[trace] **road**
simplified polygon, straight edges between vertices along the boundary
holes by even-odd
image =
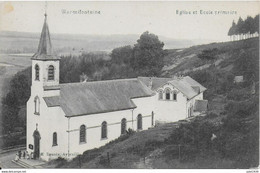
[[[11,151],[6,153],[0,154],[0,165],[2,169],[5,168],[3,169],[18,168],[24,168],[20,166],[15,164],[14,162],[13,164],[12,160],[15,158],[15,154],[18,152],[16,151]]]

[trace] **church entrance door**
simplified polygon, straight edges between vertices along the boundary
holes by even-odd
[[[33,134],[34,140],[34,156],[33,154],[34,159],[39,159],[40,155],[40,138],[41,140],[40,134],[38,130],[35,130]]]

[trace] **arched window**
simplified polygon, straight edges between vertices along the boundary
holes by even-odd
[[[107,123],[105,120],[102,124],[101,129],[101,137],[102,139],[107,138]]]
[[[36,63],[35,68],[35,80],[39,80],[39,67]]]
[[[137,129],[140,130],[142,129],[142,115],[140,113],[137,118]]]
[[[126,132],[126,119],[124,117],[121,121],[121,134],[125,134]]]
[[[38,96],[36,96],[34,100],[35,108],[34,114],[39,115],[40,113],[40,100]]]
[[[86,126],[85,125],[81,125],[80,128],[80,143],[86,142]]]
[[[58,145],[57,142],[57,133],[55,131],[53,134],[53,146],[57,146]]]
[[[159,92],[159,100],[162,100],[163,98],[163,91],[161,89]]]
[[[175,92],[173,92],[173,100],[176,101],[177,101],[177,93]]]
[[[52,65],[51,64],[48,68],[48,80],[54,80],[54,66]]]
[[[170,89],[166,89],[165,92],[165,98],[166,100],[170,100]]]

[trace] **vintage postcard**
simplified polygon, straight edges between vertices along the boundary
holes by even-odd
[[[80,170],[89,169],[179,169],[234,169],[244,169],[248,172],[258,172],[259,164],[259,23],[260,1],[233,1],[229,2],[199,1],[184,2],[176,1],[39,1],[0,1],[0,164],[3,173],[15,170],[35,171],[49,169],[65,170],[70,169]]]

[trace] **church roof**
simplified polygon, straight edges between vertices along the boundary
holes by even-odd
[[[173,85],[175,87],[181,92],[185,95],[186,95],[188,99],[190,99],[202,92],[203,92],[207,89],[206,88],[196,81],[190,77],[188,76],[181,78],[172,80],[167,83],[169,83]]]
[[[45,13],[45,18],[42,30],[38,47],[37,53],[34,54],[32,58],[32,59],[39,60],[57,60],[60,58],[53,54],[53,53],[51,41],[50,36],[47,20],[47,16]]]
[[[102,113],[123,110],[129,109],[136,108],[136,105],[132,102],[131,98],[149,97],[153,95],[153,92],[144,84],[140,81],[135,78],[133,79],[125,79],[102,81],[88,82],[80,83],[76,83],[60,84],[60,96],[48,97],[43,97],[48,107],[57,106],[61,106],[67,117],[83,115]]]

